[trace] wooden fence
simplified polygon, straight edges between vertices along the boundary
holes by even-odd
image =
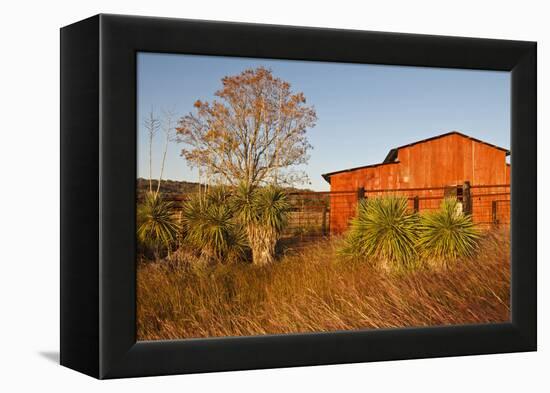
[[[346,231],[349,226],[350,221],[356,214],[357,205],[359,200],[390,195],[397,195],[406,197],[411,211],[422,212],[439,208],[444,198],[449,197],[457,198],[464,213],[471,215],[475,223],[484,228],[510,224],[510,184],[492,185],[474,185],[466,182],[461,185],[450,187],[411,188],[389,189],[372,190],[361,188],[355,190],[332,192],[290,192],[288,196],[291,206],[288,223],[283,235],[283,241],[291,245],[300,245],[328,236],[340,234]],[[173,201],[178,208],[188,199],[189,195],[167,195],[167,199]]]
[[[316,209],[318,216],[322,210],[323,221],[316,228],[322,227],[324,234],[337,234],[345,232],[349,226],[350,221],[356,214],[358,200],[393,195],[406,197],[411,210],[417,212],[438,209],[445,197],[453,197],[457,199],[463,212],[471,215],[475,223],[485,228],[496,225],[510,225],[510,185],[506,184],[496,185],[471,185],[468,181],[461,185],[449,187],[408,188],[371,190],[362,188],[352,191],[347,191],[320,193],[294,193],[290,196],[299,200],[304,199],[309,201],[322,199],[323,203],[312,203],[313,207],[308,209],[308,205],[303,203],[295,203],[299,206],[305,206],[307,209],[298,209],[296,213],[297,217],[296,225],[301,228],[303,220],[302,215],[306,217],[305,221],[306,227],[310,225],[307,217],[312,215],[312,209]]]

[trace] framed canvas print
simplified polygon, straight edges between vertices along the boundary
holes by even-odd
[[[61,364],[97,378],[109,378],[512,352],[536,350],[536,43],[530,42],[323,29],[109,15],[98,15],[61,29]]]

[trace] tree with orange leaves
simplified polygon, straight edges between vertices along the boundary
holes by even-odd
[[[214,93],[218,99],[210,103],[197,100],[195,104],[195,111],[181,118],[177,127],[178,141],[185,145],[182,154],[190,166],[198,168],[207,175],[208,180],[231,185],[243,184],[251,189],[264,184],[291,185],[307,182],[307,176],[301,171],[296,170],[296,166],[307,163],[309,158],[308,151],[311,147],[306,135],[307,130],[315,125],[316,115],[314,108],[306,105],[306,99],[303,93],[292,92],[289,83],[273,76],[271,70],[261,67],[254,69],[248,69],[237,75],[223,77],[222,88]]]

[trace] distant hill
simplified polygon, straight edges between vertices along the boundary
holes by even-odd
[[[199,183],[194,182],[170,180],[162,180],[160,190],[163,194],[170,195],[177,195],[197,193],[199,189]],[[136,184],[138,196],[147,192],[149,188],[149,180],[142,178],[138,178]],[[308,189],[290,188],[285,188],[289,192],[309,192],[313,190]],[[153,190],[156,190],[157,184],[157,180],[152,180]]]
[[[160,191],[165,194],[178,194],[178,195],[198,192],[199,187],[199,183],[193,182],[182,181],[168,180],[162,180],[161,184]],[[139,178],[138,177],[136,186],[138,194],[141,194],[147,192],[149,188],[149,179]],[[158,181],[153,179],[152,182],[153,190],[156,190]]]

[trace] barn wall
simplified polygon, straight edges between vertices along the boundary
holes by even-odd
[[[356,191],[361,187],[368,189],[378,189],[399,188],[399,163],[390,163],[338,174],[331,176],[331,192],[339,192],[352,191],[348,193],[331,195],[331,206],[330,223],[331,233],[340,233],[347,229],[350,219],[355,215],[357,207],[357,195]]]
[[[506,152],[457,134],[450,135],[398,149],[397,162],[372,166],[335,174],[331,176],[331,192],[354,191],[361,187],[368,190],[410,188],[444,187],[460,185],[467,181],[474,185],[509,184],[510,178],[510,166],[506,164]],[[355,215],[357,196],[351,193],[347,195],[339,195],[331,198],[331,207],[330,224],[332,233],[340,233],[348,227],[349,220]],[[491,215],[490,204],[473,202],[474,217],[487,217]],[[437,208],[441,200],[422,201],[422,208]],[[438,191],[426,191],[419,196],[436,196]]]
[[[506,153],[488,145],[454,134],[446,137],[436,139],[400,149],[398,153],[398,160],[402,165],[400,169],[401,181],[403,188],[430,187],[438,187],[463,184],[467,180],[474,184],[506,184]]]

